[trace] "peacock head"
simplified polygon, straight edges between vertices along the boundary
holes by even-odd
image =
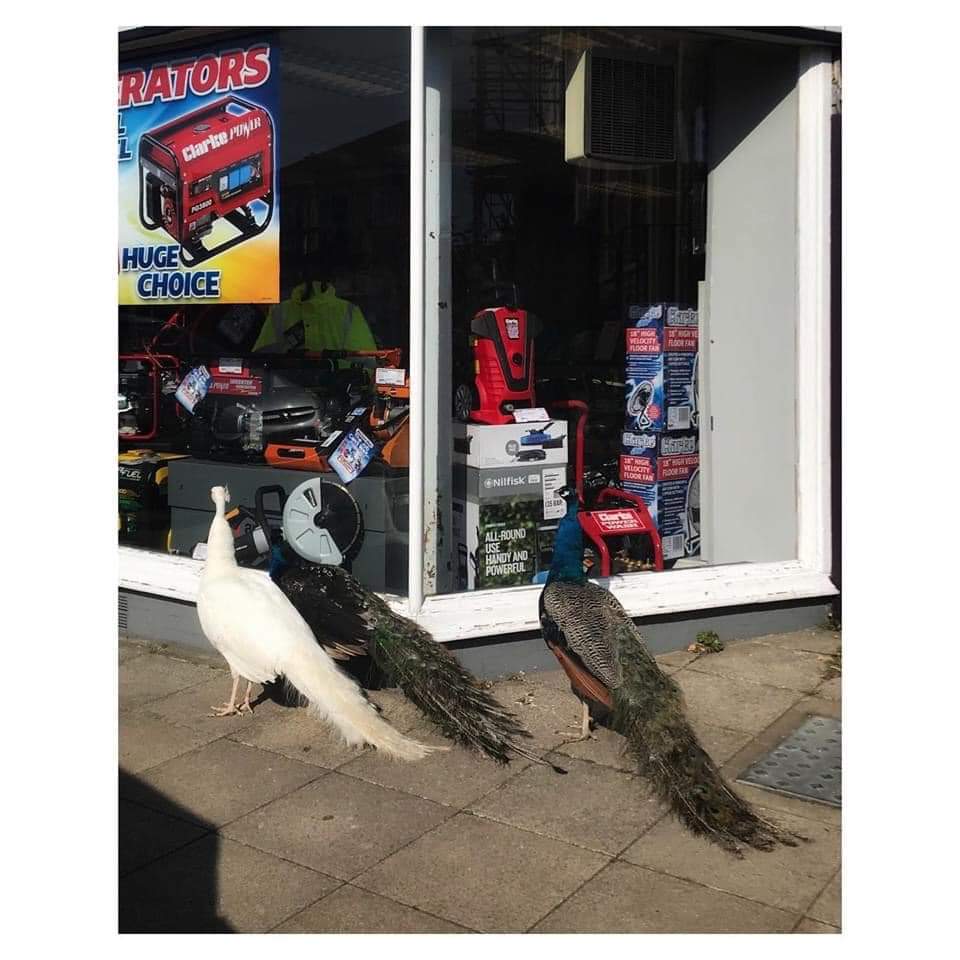
[[[227,486],[213,486],[210,491],[212,501],[219,510],[230,502],[230,495]]]

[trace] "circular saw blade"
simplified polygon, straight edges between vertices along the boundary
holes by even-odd
[[[353,559],[359,551],[363,537],[363,519],[358,503],[345,487],[331,481],[313,478],[299,484],[287,498],[282,514],[282,530],[285,539],[299,556],[311,562],[334,565]]]

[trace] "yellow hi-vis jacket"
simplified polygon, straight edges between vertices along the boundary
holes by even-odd
[[[254,348],[253,352],[284,353],[301,345],[298,341],[302,338],[302,347],[308,351],[335,350],[374,350],[378,347],[359,307],[337,296],[333,285],[328,285],[325,291],[321,291],[320,284],[315,282],[310,298],[304,299],[306,284],[295,287],[289,299],[271,306]],[[296,329],[302,327],[302,334]]]

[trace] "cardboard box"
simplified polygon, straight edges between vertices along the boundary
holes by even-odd
[[[567,463],[567,422],[561,419],[550,421],[492,425],[453,423],[454,463],[479,468],[526,465],[554,465]]]
[[[664,561],[674,561],[683,557],[699,556],[700,551],[699,438],[696,430],[683,433],[623,433],[620,461],[620,479],[625,489],[640,495],[646,504],[661,536]]]
[[[566,466],[513,466],[483,469],[454,465],[453,536],[456,554],[457,588],[463,590],[483,589],[543,582],[549,569],[557,523],[566,510],[564,502],[552,494],[566,483]]]
[[[687,430],[698,425],[697,396],[698,350],[698,315],[696,310],[672,304],[630,305],[626,333],[625,425],[628,430],[656,432]]]

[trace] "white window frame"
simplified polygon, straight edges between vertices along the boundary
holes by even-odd
[[[798,83],[797,300],[797,391],[803,402],[797,404],[797,489],[798,557],[780,562],[748,563],[615,576],[604,582],[632,616],[645,617],[723,607],[830,597],[838,593],[830,578],[831,549],[830,446],[830,120],[832,58],[828,49],[808,48],[801,55]],[[410,311],[410,376],[411,380],[408,597],[384,596],[393,609],[417,621],[441,642],[538,630],[537,600],[541,587],[531,586],[424,596],[425,547],[433,542],[423,505],[436,503],[433,494],[426,494],[425,434],[427,413],[436,412],[436,382],[426,383],[425,371],[436,371],[436,364],[427,365],[425,351],[433,341],[425,335],[425,226],[424,27],[411,28]],[[119,588],[195,603],[201,562],[128,547],[119,547]]]

